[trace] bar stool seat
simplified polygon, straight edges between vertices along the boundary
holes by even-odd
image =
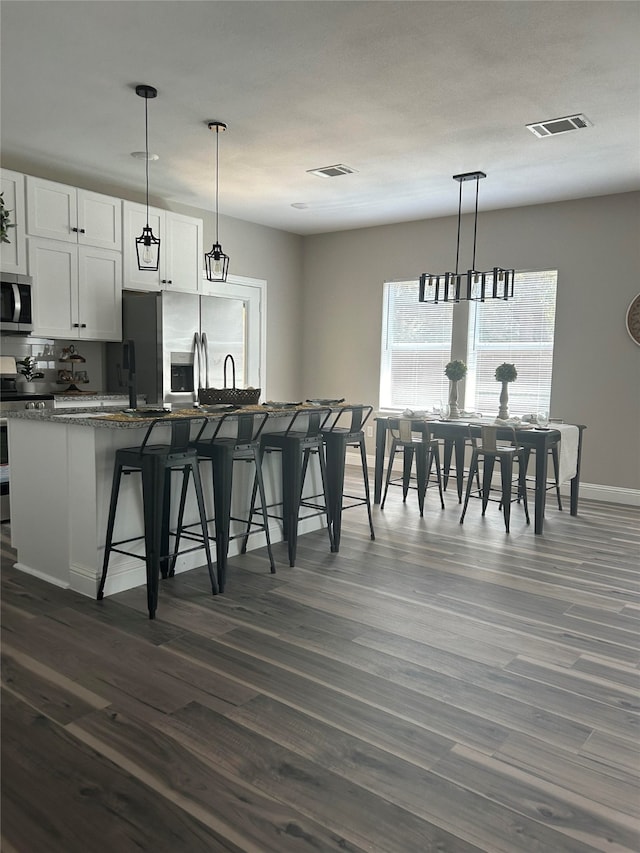
[[[157,607],[159,573],[165,578],[172,571],[178,555],[204,547],[213,595],[218,593],[218,586],[213,569],[207,534],[207,521],[196,450],[189,447],[190,431],[194,422],[200,423],[204,418],[157,418],[150,423],[141,445],[116,450],[102,573],[97,596],[102,601],[111,552],[115,552],[145,560],[149,618],[153,620]],[[144,523],[144,534],[113,542],[117,506],[122,475],[141,473]],[[199,515],[199,522],[203,535],[202,543],[194,547],[178,552],[190,476],[193,480]],[[176,532],[170,532],[169,525],[172,484],[171,475],[174,470],[182,470],[182,482]],[[154,430],[161,425],[170,428],[170,443],[151,445],[149,441]],[[143,538],[145,543],[145,556],[120,547]],[[175,536],[174,550],[169,550],[170,536]]]
[[[208,424],[204,424],[192,445],[201,459],[209,459],[211,463],[215,522],[215,536],[211,537],[216,543],[216,557],[219,592],[224,592],[226,581],[227,559],[230,540],[242,537],[246,548],[246,540],[249,534],[263,531],[265,534],[271,573],[276,571],[271,545],[262,471],[262,455],[260,447],[260,436],[268,417],[268,413],[244,412],[229,412],[216,420],[212,435],[206,435]],[[250,511],[247,518],[240,518],[232,514],[233,463],[240,461],[254,464],[254,487],[260,495],[262,518],[261,522],[253,520],[255,513]],[[247,524],[242,533],[231,533],[231,522]],[[221,435],[222,428],[227,422],[234,426],[233,435]],[[183,530],[182,536],[193,537],[191,531]]]
[[[333,550],[338,552],[340,547],[342,511],[366,504],[367,509],[371,540],[375,540],[375,535],[372,515],[364,427],[373,410],[372,405],[349,405],[342,407],[322,430],[326,448],[327,473],[330,511],[329,516],[333,537]],[[358,447],[360,452],[364,489],[364,496],[348,494],[344,493],[344,480],[346,453],[347,447]],[[353,502],[345,505],[344,498]]]
[[[510,428],[511,438],[508,443],[500,443],[497,437],[498,426],[481,426],[480,441],[469,429],[469,436],[473,447],[463,508],[459,524],[464,522],[469,500],[472,495],[474,477],[478,476],[480,462],[482,459],[482,483],[476,494],[482,501],[482,515],[484,516],[489,500],[491,500],[492,480],[495,463],[499,463],[501,471],[501,487],[499,501],[503,514],[506,532],[510,533],[510,509],[513,500],[521,500],[524,508],[526,523],[530,524],[526,488],[526,470],[527,456],[525,448],[517,443],[515,429]],[[512,498],[512,486],[514,461],[519,462],[517,495]]]
[[[324,442],[322,430],[332,410],[326,407],[318,407],[311,410],[300,409],[296,411],[285,430],[280,432],[263,432],[260,439],[261,454],[275,452],[281,453],[282,501],[264,505],[268,517],[279,519],[283,526],[283,537],[287,542],[290,567],[295,566],[298,529],[301,507],[313,510],[305,518],[321,514],[325,515],[331,551],[334,551],[333,535],[329,518],[329,500]],[[304,497],[303,493],[309,461],[311,455],[318,456],[323,493]],[[257,491],[257,483],[252,492],[251,514],[263,511],[255,506]],[[295,428],[305,416],[307,420],[306,427]],[[281,514],[269,511],[282,506]],[[241,551],[246,551],[246,538]]]
[[[441,508],[445,509],[438,439],[432,438],[429,424],[425,421],[408,418],[388,418],[388,426],[392,439],[389,454],[387,474],[381,508],[384,509],[389,485],[402,485],[403,493],[403,502],[405,502],[410,488],[417,488],[420,517],[424,512],[424,500],[434,464],[438,486]],[[392,468],[396,453],[403,451],[403,477],[393,477]],[[412,478],[411,474],[414,456],[416,463],[416,485],[412,486]]]

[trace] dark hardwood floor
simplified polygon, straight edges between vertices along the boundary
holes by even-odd
[[[230,559],[226,594],[212,598],[205,568],[162,581],[157,619],[148,621],[143,587],[98,602],[47,585],[14,569],[4,530],[2,578],[2,836],[4,853],[125,853],[132,851],[279,853],[337,851],[385,853],[525,853],[617,853],[640,850],[639,542],[640,514],[636,508],[582,501],[579,518],[557,510],[550,497],[543,537],[535,536],[514,505],[511,534],[506,536],[498,506],[490,505],[484,520],[475,501],[461,527],[457,501],[449,490],[443,512],[434,491],[428,494],[424,519],[419,518],[414,492],[403,506],[399,490],[393,490],[383,511],[374,510],[377,541],[371,542],[363,508],[345,511],[340,554],[331,555],[324,531],[300,537],[297,568],[288,568],[284,544],[275,546],[278,574],[271,576],[262,550]]]

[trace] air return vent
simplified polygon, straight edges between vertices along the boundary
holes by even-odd
[[[357,173],[356,170],[343,164],[337,164],[330,166],[307,170],[308,173],[316,175],[320,177],[327,178],[335,177],[343,175]]]
[[[526,125],[526,126],[538,139],[582,129],[593,126],[584,114],[576,114],[570,116],[562,117]]]

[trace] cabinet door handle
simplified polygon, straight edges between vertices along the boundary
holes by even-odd
[[[82,229],[79,229],[79,232],[83,234],[87,233],[86,232],[84,228],[80,228]],[[76,230],[78,230],[77,228]]]
[[[71,230],[76,233],[78,232],[78,228],[76,227],[72,227]]]
[[[81,324],[80,325],[81,328],[86,328],[87,326],[87,324],[83,323]]]
[[[73,326],[73,328],[79,328],[79,323],[74,323]]]

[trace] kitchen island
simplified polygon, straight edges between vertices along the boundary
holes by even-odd
[[[9,449],[12,473],[11,504],[11,524],[12,544],[17,552],[17,568],[54,584],[95,598],[101,574],[115,452],[120,448],[140,445],[151,420],[133,418],[120,411],[101,410],[27,411],[11,413],[8,423]],[[123,477],[118,506],[118,539],[139,536],[143,531],[143,511],[139,476]],[[113,552],[104,595],[146,584],[145,561]],[[250,466],[238,465],[234,473],[234,495],[233,516],[246,517],[251,498],[252,476]],[[263,470],[269,504],[281,499],[280,466],[274,455],[265,456]],[[284,429],[296,408],[270,410],[266,430],[273,431]],[[176,573],[203,565],[202,551],[180,555],[176,564]],[[208,519],[214,516],[209,471],[203,462],[203,478]],[[316,516],[300,521],[299,533],[324,527],[323,518]],[[216,418],[220,416],[196,408],[173,413],[177,416]],[[188,523],[199,518],[191,489],[185,519]],[[265,544],[265,534],[258,533],[248,539],[248,548],[259,548]],[[282,541],[282,526],[273,519],[270,529],[272,541]],[[308,485],[314,494],[322,490],[315,464],[309,474],[315,479]],[[153,442],[169,441],[169,429],[159,424]],[[230,556],[238,552],[240,540],[231,542]],[[172,505],[172,530],[176,519]]]

